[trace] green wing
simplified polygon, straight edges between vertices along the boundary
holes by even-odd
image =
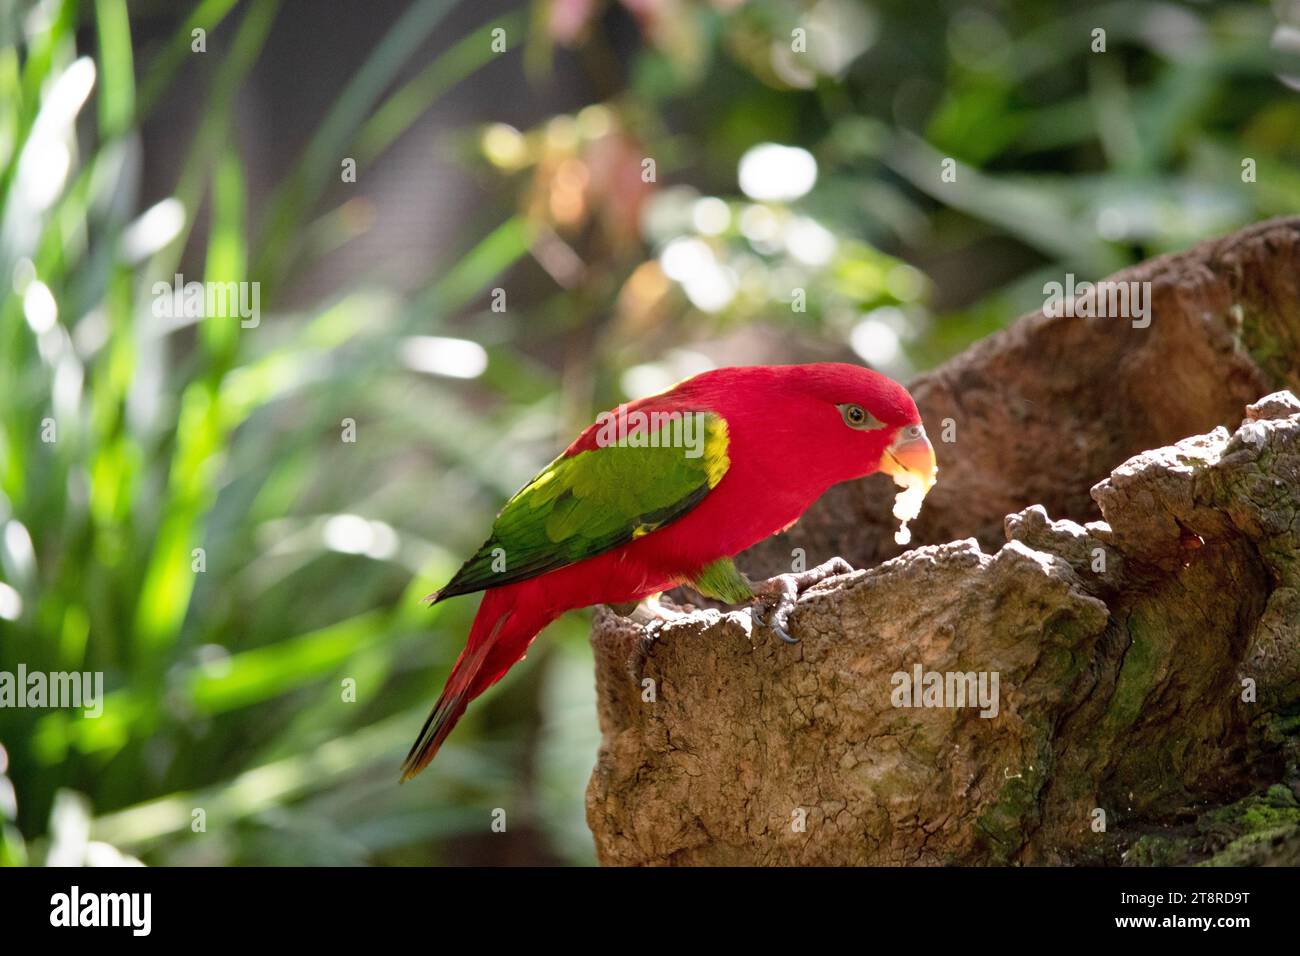
[[[433,596],[433,601],[525,580],[600,554],[664,526],[688,513],[719,483],[729,467],[727,424],[720,414],[700,413],[703,437],[695,447],[683,446],[681,419],[663,424],[656,432],[647,428],[624,443],[606,445],[556,459],[509,500],[495,521],[490,539],[459,570],[452,581]]]

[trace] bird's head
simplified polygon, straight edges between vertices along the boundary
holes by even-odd
[[[921,502],[937,479],[935,455],[912,397],[902,385],[875,371],[847,363],[814,363],[784,366],[743,366],[714,369],[688,379],[666,393],[642,401],[677,407],[708,407],[722,413],[728,424],[733,464],[749,468],[755,480],[768,483],[773,493],[815,498],[834,484],[884,471],[906,490],[895,504],[895,516],[905,521],[919,512]]]
[[[796,417],[803,433],[800,442],[815,465],[833,482],[850,480],[880,471],[890,474],[900,486],[921,486],[923,495],[935,483],[937,472],[935,454],[913,399],[903,386],[872,370],[844,363],[818,363],[786,368],[791,388],[798,396]]]

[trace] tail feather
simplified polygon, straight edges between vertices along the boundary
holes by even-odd
[[[470,692],[473,681],[490,647],[486,642],[471,655],[469,646],[460,655],[437,702],[424,723],[416,740],[403,763],[401,781],[405,782],[415,776],[429,764],[464,712],[472,696]]]
[[[554,614],[526,614],[516,607],[503,590],[486,593],[474,620],[466,646],[457,660],[441,694],[402,766],[402,782],[411,779],[431,762],[471,701],[503,676],[524,654],[539,631],[554,618]]]

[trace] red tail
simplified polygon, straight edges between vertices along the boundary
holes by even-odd
[[[557,614],[519,606],[517,587],[503,587],[486,592],[473,622],[467,643],[455,664],[440,697],[423,726],[419,736],[405,759],[402,769],[403,782],[415,776],[429,764],[472,700],[489,688],[523,657],[534,638]]]

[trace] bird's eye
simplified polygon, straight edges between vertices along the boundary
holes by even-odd
[[[846,403],[838,406],[844,421],[851,429],[866,430],[884,427],[882,423],[859,405]]]

